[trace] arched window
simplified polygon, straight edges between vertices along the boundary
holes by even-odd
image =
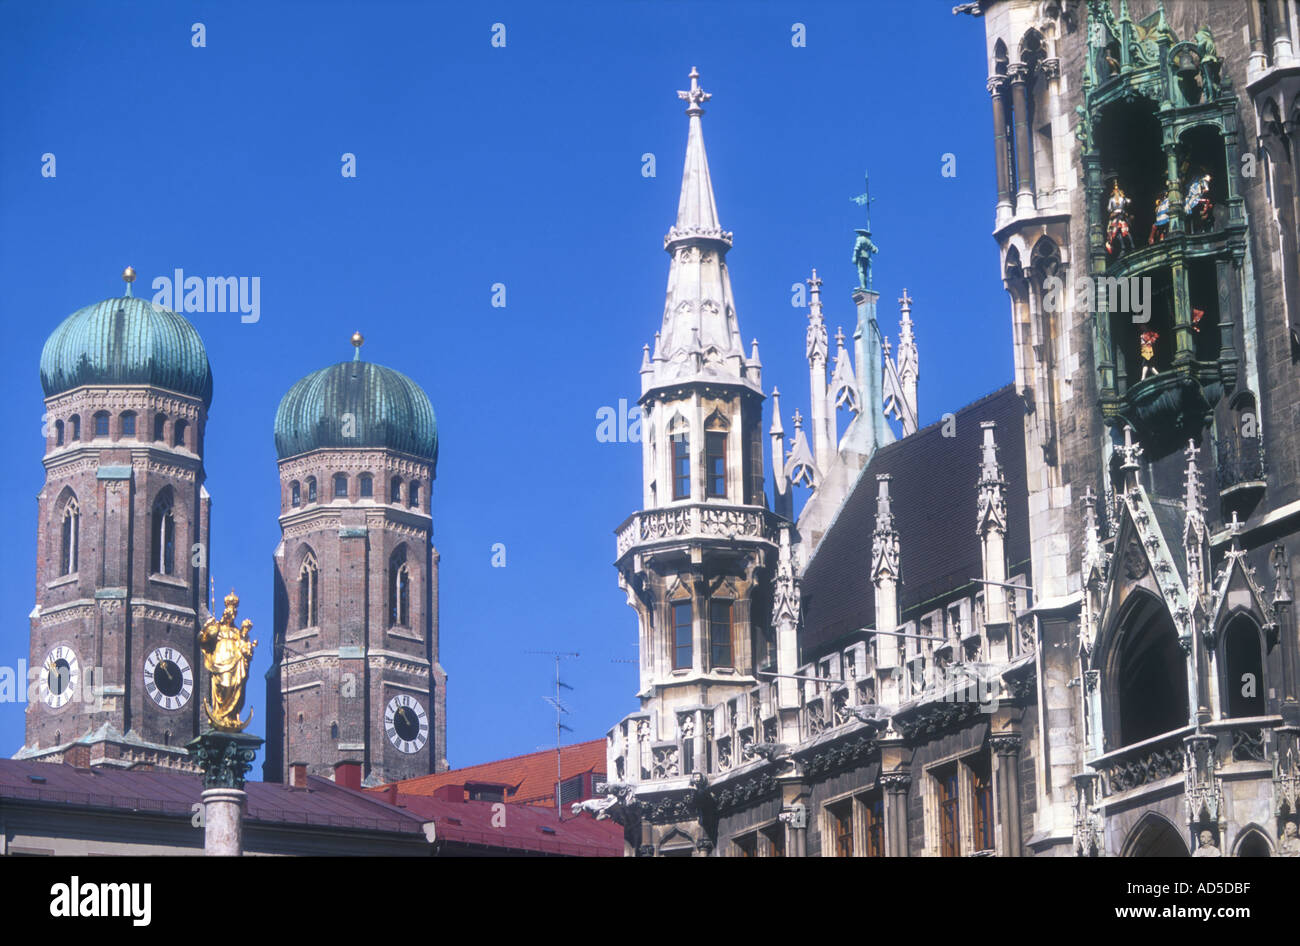
[[[62,517],[59,568],[59,575],[68,575],[78,572],[79,538],[79,507],[75,498],[70,498],[64,508]]]
[[[290,503],[292,507],[299,507],[301,504],[301,489],[299,481],[293,481],[290,485]]]
[[[673,500],[688,499],[691,493],[690,442],[688,427],[684,419],[678,416],[670,423],[668,431],[672,452],[672,468]]]
[[[175,552],[176,536],[175,520],[170,495],[164,495],[157,500],[154,507],[151,534],[152,541],[151,556],[151,569],[155,574],[170,575],[175,574]]]
[[[317,483],[315,477],[309,477],[307,480],[307,503],[315,503],[317,500]]]
[[[181,447],[186,446],[186,435],[188,427],[188,423],[184,420],[177,420],[174,426],[173,441],[173,446]]]
[[[81,427],[79,415],[74,414],[69,418],[70,436],[70,441],[80,441],[81,437]]]
[[[369,474],[362,474],[359,479],[359,493],[360,497],[365,498],[373,497],[373,477]]]
[[[316,627],[318,620],[318,568],[313,555],[309,553],[305,559],[299,573],[299,598],[298,607],[300,628]]]
[[[391,555],[389,566],[389,622],[391,626],[409,626],[410,618],[410,572],[406,559],[406,552],[404,546]]]
[[[712,498],[725,498],[727,494],[727,422],[721,414],[715,412],[705,423],[706,495]]]
[[[110,416],[108,412],[102,411],[93,415],[94,429],[94,435],[96,438],[109,436],[110,430]]]
[[[333,478],[333,499],[346,499],[348,495],[348,478],[346,474],[342,473],[336,473]]]
[[[1131,832],[1122,850],[1122,857],[1190,857],[1187,845],[1177,828],[1164,818],[1148,812]]]
[[[165,433],[166,415],[162,413],[157,413],[154,418],[153,427],[153,440],[156,442],[165,442]]]
[[[420,498],[421,486],[419,481],[412,481],[408,487],[408,506],[412,508],[418,508],[420,505]]]
[[[55,424],[56,446],[61,446],[64,444],[65,432],[65,426],[63,420],[58,420]]]
[[[393,476],[390,482],[390,491],[389,502],[396,505],[400,505],[401,501],[401,488],[402,482],[399,476]]]
[[[1260,716],[1265,715],[1265,698],[1263,653],[1263,643],[1259,629],[1251,618],[1240,613],[1227,624],[1221,644],[1221,660],[1223,668],[1223,711],[1226,716],[1236,718]]]
[[[1188,702],[1186,658],[1179,644],[1177,631],[1171,617],[1161,601],[1141,593],[1130,607],[1108,667],[1114,699],[1108,729],[1112,750],[1184,727],[1188,721]],[[1113,739],[1118,732],[1119,742]]]
[[[136,422],[137,416],[134,412],[128,411],[120,415],[121,437],[136,437]]]

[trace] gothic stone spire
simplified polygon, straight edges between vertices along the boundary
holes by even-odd
[[[654,375],[648,387],[698,378],[749,383],[755,387],[739,330],[725,257],[732,244],[732,234],[721,229],[703,140],[701,117],[711,95],[698,86],[699,72],[692,68],[690,88],[677,94],[688,103],[688,140],[676,221],[663,240],[671,259],[666,300]]]

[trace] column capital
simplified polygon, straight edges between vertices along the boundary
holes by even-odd
[[[986,87],[991,96],[995,97],[1003,93],[1007,82],[1007,76],[999,74],[988,76],[986,83]]]
[[[880,784],[887,792],[896,793],[904,792],[911,784],[912,778],[909,773],[901,771],[881,773],[878,780]]]
[[[999,734],[992,734],[987,738],[991,748],[999,755],[1013,755],[1018,753],[1023,743],[1022,736],[1018,733],[1003,733]]]
[[[1029,73],[1028,67],[1022,63],[1012,63],[1008,69],[1008,75],[1013,85],[1023,84],[1027,81]]]

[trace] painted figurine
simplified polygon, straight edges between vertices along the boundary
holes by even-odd
[[[1278,856],[1287,857],[1300,857],[1300,831],[1295,820],[1287,820],[1283,828],[1283,835],[1278,844]]]
[[[1170,221],[1170,201],[1167,189],[1162,191],[1155,204],[1155,217],[1149,238],[1148,245],[1165,239]]]
[[[1134,245],[1130,229],[1130,209],[1131,202],[1116,180],[1107,205],[1108,222],[1107,231],[1107,238],[1105,246],[1108,255],[1116,254],[1126,240],[1129,249],[1133,249]]]
[[[1194,332],[1199,334],[1201,328],[1200,324],[1204,316],[1204,310],[1194,307],[1192,311],[1192,323],[1191,327]]]
[[[1214,842],[1214,836],[1212,832],[1208,830],[1202,830],[1199,835],[1199,841],[1198,846],[1193,855],[1195,857],[1221,857],[1222,853],[1220,849]]]
[[[1192,181],[1187,188],[1187,197],[1185,207],[1190,232],[1205,232],[1213,226],[1213,211],[1214,207],[1210,194],[1211,174],[1204,173]]]
[[[1142,363],[1142,370],[1139,380],[1145,380],[1148,376],[1158,374],[1157,370],[1154,365],[1155,350],[1154,346],[1159,337],[1159,333],[1152,331],[1145,331],[1140,336],[1140,347],[1139,351]]]

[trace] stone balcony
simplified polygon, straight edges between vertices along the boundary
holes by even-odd
[[[778,518],[764,508],[714,504],[682,504],[635,513],[615,530],[616,538],[617,560],[621,560],[631,549],[682,544],[697,540],[724,540],[752,544],[775,542]]]

